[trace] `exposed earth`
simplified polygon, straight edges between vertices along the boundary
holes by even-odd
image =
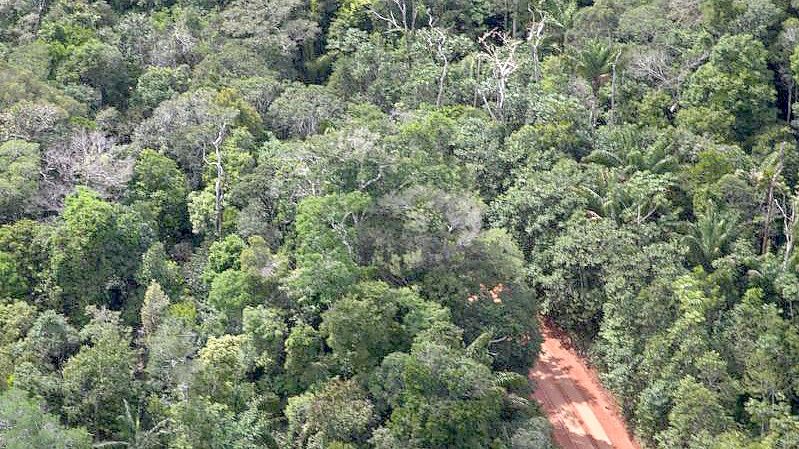
[[[539,361],[529,374],[536,386],[534,397],[539,402],[553,426],[554,439],[561,449],[641,449],[630,435],[609,392],[602,387],[595,374],[575,351],[571,349],[566,341],[554,327],[546,323],[542,325],[543,342]]]

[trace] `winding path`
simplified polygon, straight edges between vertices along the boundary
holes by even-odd
[[[610,394],[602,387],[594,373],[573,350],[569,349],[558,336],[558,332],[551,325],[542,323],[542,333],[544,338],[538,363],[529,373],[536,387],[534,397],[542,406],[553,427],[554,439],[561,449],[641,449],[629,434],[624,423]]]

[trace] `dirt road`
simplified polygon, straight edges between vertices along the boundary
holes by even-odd
[[[529,375],[536,385],[534,397],[542,406],[553,426],[555,440],[561,449],[640,449],[627,431],[608,392],[600,385],[595,375],[575,352],[567,348],[557,337],[557,332],[548,325],[542,325],[544,340],[539,361]]]

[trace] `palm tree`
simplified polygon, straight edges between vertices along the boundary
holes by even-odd
[[[686,241],[691,249],[694,258],[706,268],[711,268],[712,262],[723,255],[726,247],[735,237],[737,229],[737,221],[733,215],[720,211],[715,204],[711,202],[704,211],[690,227],[690,232],[686,237]]]
[[[651,141],[650,137],[646,135],[646,130],[636,125],[624,125],[604,128],[609,132],[604,139],[604,145],[601,140],[595,143],[595,149],[581,161],[590,162],[610,168],[619,168],[627,178],[639,171],[647,171],[658,174],[663,174],[676,171],[678,162],[676,157],[672,154],[669,147],[660,143]]]
[[[590,83],[594,96],[596,97],[599,89],[610,73],[612,69],[614,53],[610,47],[599,41],[590,41],[576,52],[573,58],[575,65],[576,72],[587,81]]]
[[[621,52],[614,53],[610,47],[599,41],[594,40],[587,43],[579,49],[576,52],[572,57],[576,73],[588,81],[591,87],[593,95],[593,100],[591,104],[591,118],[590,123],[592,127],[596,127],[598,116],[598,93],[601,86],[611,78],[613,82],[613,87],[611,95],[611,123],[615,101],[615,66],[619,57]]]
[[[125,427],[123,431],[126,440],[116,441],[107,441],[94,444],[92,449],[98,449],[122,447],[130,449],[153,449],[161,446],[161,437],[168,433],[168,428],[171,422],[169,418],[160,421],[148,429],[143,428],[141,417],[142,414],[141,405],[135,413],[131,411],[128,401],[123,399],[125,407],[125,415],[120,417]]]

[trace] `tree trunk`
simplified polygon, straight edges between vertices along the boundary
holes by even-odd
[[[615,125],[615,110],[616,102],[615,102],[617,83],[617,66],[619,58],[621,55],[621,51],[618,51],[613,64],[612,65],[611,96],[611,100],[610,119],[609,121],[611,125]]]
[[[223,203],[224,197],[224,181],[225,173],[223,164],[222,145],[227,133],[227,123],[223,123],[219,129],[217,137],[212,143],[215,153],[215,159],[216,176],[214,192],[215,199],[214,218],[215,233],[217,238],[221,238],[222,234],[222,227],[224,207]]]
[[[515,39],[517,36],[517,30],[518,26],[517,19],[518,14],[516,2],[514,2],[514,10],[512,16],[512,37]]]
[[[442,107],[444,88],[446,79],[448,72],[448,58],[444,57],[444,65],[440,76],[438,89],[438,93],[436,103],[437,107]]]
[[[215,186],[215,229],[217,237],[221,239],[222,233],[222,221],[224,209],[223,204],[224,195],[223,188],[223,180],[225,175],[221,159],[221,153],[217,147],[216,152],[217,159],[216,164],[217,176]]]
[[[777,179],[781,172],[784,158],[784,149],[785,143],[783,142],[780,147],[780,157],[776,168],[769,182],[766,200],[767,201],[764,222],[764,226],[762,235],[761,254],[766,254],[770,248],[770,228],[773,217],[774,190]]]
[[[479,91],[479,82],[481,70],[481,64],[482,58],[478,57],[476,63],[476,72],[474,76],[475,84],[474,90],[473,107],[477,107],[478,103]]]
[[[797,215],[796,206],[796,199],[794,198],[791,202],[791,209],[790,216],[784,217],[784,223],[785,229],[784,229],[786,240],[783,262],[783,272],[787,269],[794,246],[794,239],[795,235],[794,232],[796,221],[796,213]]]

